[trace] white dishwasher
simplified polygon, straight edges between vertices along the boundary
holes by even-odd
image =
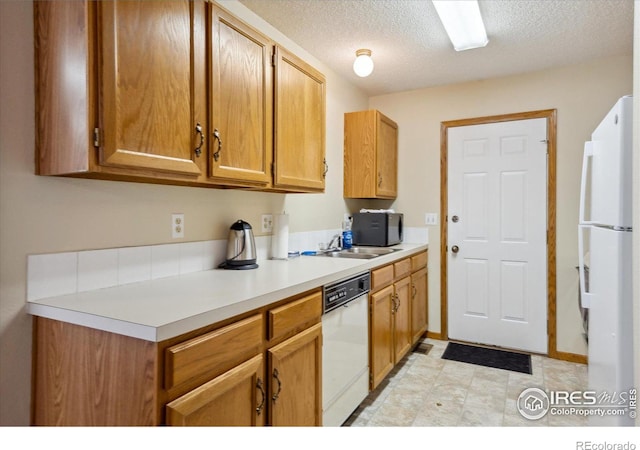
[[[341,426],[368,394],[369,381],[368,346],[368,294],[370,286],[369,271],[324,287],[324,313],[322,317],[323,343],[322,358],[323,422],[324,426]]]

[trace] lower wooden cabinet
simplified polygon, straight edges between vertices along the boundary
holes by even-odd
[[[412,341],[415,342],[428,330],[428,295],[427,291],[428,281],[427,267],[423,267],[423,268],[412,274],[411,279],[412,298],[411,302],[412,306]]]
[[[126,425],[231,426],[279,425],[286,426],[317,426],[322,424],[322,329],[321,324],[322,296],[319,288],[237,317],[161,342],[152,342],[40,317],[35,318],[33,421],[34,425],[107,426]]]
[[[180,426],[256,426],[265,424],[267,396],[264,380],[264,356],[260,354],[243,363],[173,401],[167,405],[166,419],[167,425]]]
[[[413,342],[411,328],[412,323],[410,290],[411,286],[410,277],[406,277],[370,295],[371,321],[370,348],[371,352],[370,365],[371,377],[371,389],[375,388],[407,353],[411,348]]]
[[[270,399],[269,416],[269,423],[274,426],[322,426],[322,392],[321,388],[322,362],[322,333],[321,324],[317,324],[312,327],[292,337],[280,344],[268,350],[269,395]]]
[[[413,343],[412,339],[411,318],[412,305],[410,292],[411,290],[411,282],[410,277],[406,277],[394,283],[395,293],[395,303],[393,312],[394,316],[394,327],[393,331],[394,345],[394,359],[395,363],[399,362],[409,351]]]
[[[416,255],[383,267],[372,270],[372,278],[370,298],[370,390],[375,389],[401,359],[405,356],[424,334],[427,330],[427,252]]]
[[[394,345],[392,332],[394,317],[392,313],[394,290],[392,285],[370,295],[370,387],[372,391],[385,377],[393,368],[395,363],[394,356]]]

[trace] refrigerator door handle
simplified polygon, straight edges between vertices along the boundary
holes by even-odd
[[[579,259],[579,280],[580,298],[581,306],[584,308],[590,308],[591,298],[593,294],[589,292],[587,292],[586,287],[584,252],[584,229],[590,227],[583,225],[579,225],[578,230],[578,235],[579,243],[578,241]]]
[[[588,167],[590,161],[593,157],[593,143],[590,141],[586,141],[584,147],[583,160],[582,167],[581,186],[580,190],[579,213],[579,224],[588,224],[593,223],[585,218],[586,200],[586,190]]]

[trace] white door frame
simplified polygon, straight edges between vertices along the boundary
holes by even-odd
[[[441,280],[441,332],[439,338],[448,340],[447,258],[448,250],[447,246],[448,184],[448,129],[454,127],[540,118],[545,118],[547,122],[548,156],[547,185],[547,308],[548,357],[566,359],[573,359],[571,354],[560,354],[557,350],[556,307],[556,157],[557,131],[557,113],[556,109],[534,111],[502,115],[447,121],[441,123],[441,232],[440,240]]]

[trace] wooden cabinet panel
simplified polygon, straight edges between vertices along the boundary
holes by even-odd
[[[33,416],[34,424],[45,426],[135,426],[158,425],[160,418],[157,396],[158,375],[156,371],[157,344],[151,342],[63,322],[35,317]]]
[[[280,47],[276,47],[275,76],[275,154],[274,187],[279,188],[290,188],[294,190],[320,191],[325,189],[325,79],[322,74],[299,58]]]
[[[322,314],[322,292],[315,292],[311,294],[282,306],[268,311],[268,332],[270,340],[287,334],[311,322],[317,322],[320,318]]]
[[[244,182],[265,186],[271,181],[273,111],[272,110],[273,86],[271,60],[273,49],[273,42],[219,7],[211,5],[211,16],[209,32],[209,45],[211,50],[210,81],[211,86],[209,100],[211,114],[208,138],[210,153],[209,157],[210,177],[233,182]]]
[[[425,251],[411,257],[411,271],[414,272],[422,268],[427,266],[428,258],[428,253]]]
[[[99,3],[98,27],[99,31],[99,100],[101,108],[100,125],[102,136],[99,155],[100,165],[171,172],[197,177],[202,171],[196,160],[196,124],[206,120],[203,112],[197,111],[194,86],[196,79],[192,57],[194,3],[186,0],[179,1],[145,2],[112,1]]]
[[[411,321],[412,317],[411,312],[412,307],[411,302],[411,280],[409,276],[395,282],[395,302],[396,304],[394,312],[394,363],[398,363],[410,350],[412,343]]]
[[[377,269],[371,271],[371,290],[374,291],[389,284],[393,282],[394,276],[394,268],[392,264],[390,265]]]
[[[349,113],[344,114],[344,198],[395,198],[397,194],[397,151],[398,127],[395,122],[378,111],[374,110],[369,110]]]
[[[91,84],[86,82],[94,72],[89,61],[90,48],[88,44],[90,35],[89,4],[78,1],[34,1],[36,133],[36,172],[41,175],[55,175],[89,171],[88,149],[93,146],[92,129],[96,126],[89,100],[94,92]],[[58,26],[67,23],[74,26]],[[67,68],[73,67],[72,74]]]
[[[266,413],[265,409],[266,401],[266,387],[263,380],[264,366],[262,353],[234,368],[177,399],[167,405],[167,425],[180,426],[249,426],[264,425]]]
[[[278,345],[268,350],[269,372],[269,382],[271,401],[269,410],[270,424],[274,426],[322,426],[322,393],[321,389],[322,365],[322,331],[321,324],[316,324]]]
[[[394,368],[394,358],[393,325],[394,317],[393,313],[394,305],[393,298],[394,294],[394,290],[393,286],[389,286],[381,290],[370,295],[370,357],[371,389],[373,390],[385,377]]]
[[[376,192],[378,197],[391,198],[395,198],[397,194],[397,152],[398,128],[396,123],[382,114],[378,114],[377,146],[378,150],[376,155],[377,161],[378,177],[377,190]]]
[[[260,350],[264,334],[262,316],[258,314],[219,329],[168,348],[165,352],[165,388],[170,389],[194,378],[208,377],[210,378],[223,372],[254,355]]]
[[[428,282],[428,275],[427,268],[425,267],[411,275],[412,293],[411,306],[412,304],[412,343],[416,343],[427,330],[428,326],[428,294],[427,290]]]
[[[394,275],[396,279],[401,278],[411,273],[411,258],[406,258],[395,263],[394,264]]]

